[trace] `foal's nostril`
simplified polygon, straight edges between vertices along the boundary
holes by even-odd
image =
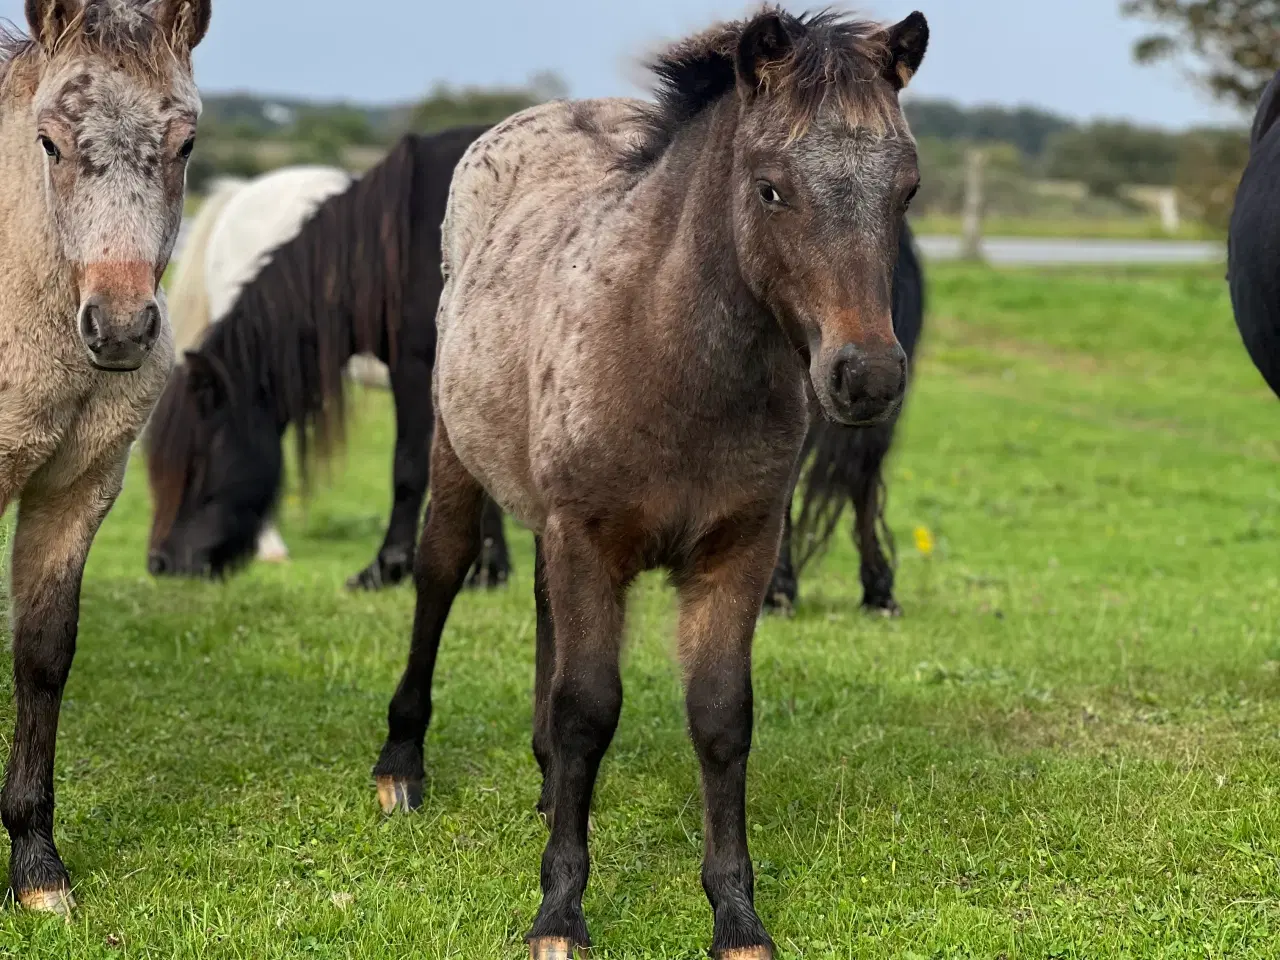
[[[101,349],[105,342],[104,328],[105,324],[105,312],[99,303],[95,299],[91,299],[82,306],[79,318],[79,330],[83,340],[89,349],[96,353]]]
[[[148,572],[153,576],[161,576],[168,572],[169,565],[167,559],[164,554],[159,551],[153,551],[149,554],[148,561]]]
[[[161,314],[158,305],[153,301],[140,311],[138,317],[142,332],[138,339],[139,343],[147,347],[152,346],[158,337],[161,326]]]

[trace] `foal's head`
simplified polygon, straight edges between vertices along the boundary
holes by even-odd
[[[194,143],[200,101],[191,74],[191,51],[207,32],[211,0],[25,0],[32,39],[11,41],[11,59],[4,71],[3,96],[7,103],[30,102],[30,143],[44,169],[43,190],[55,240],[74,277],[79,297],[76,324],[92,362],[101,369],[137,370],[157,340],[163,320],[156,292],[172,251],[182,217],[186,164]]]
[[[892,415],[901,403],[906,381],[906,358],[894,335],[891,317],[892,276],[903,215],[919,183],[915,145],[897,99],[923,59],[928,40],[927,20],[918,12],[887,29],[826,12],[801,18],[771,8],[751,19],[722,25],[672,48],[654,63],[661,86],[648,137],[631,158],[633,166],[656,160],[680,122],[690,120],[711,103],[731,99],[736,113],[731,176],[733,231],[739,265],[747,285],[809,357],[811,382],[828,416],[845,424],[871,424]]]
[[[155,509],[149,547],[148,568],[153,575],[218,577],[251,558],[257,537],[275,503],[282,480],[281,435],[273,412],[265,403],[238,396],[219,361],[200,352],[188,352],[185,363],[175,369],[153,413],[147,432],[149,478]]]

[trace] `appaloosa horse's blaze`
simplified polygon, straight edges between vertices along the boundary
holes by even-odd
[[[656,106],[621,100],[552,103],[517,114],[477,140],[455,172],[444,229],[444,271],[434,383],[437,399],[429,510],[414,566],[418,595],[409,664],[390,705],[388,737],[374,771],[385,810],[420,803],[432,672],[447,613],[480,547],[484,492],[535,531],[537,619],[534,750],[544,773],[543,802],[551,830],[541,869],[543,901],[528,938],[533,958],[567,958],[590,943],[581,903],[588,876],[587,819],[598,768],[616,728],[622,700],[619,660],[626,590],[640,570],[666,566],[680,594],[679,640],[689,726],[701,767],[706,831],[702,880],[715,914],[713,953],[722,960],[773,957],[773,945],[755,911],[745,824],[745,784],[752,725],[751,641],[779,545],[786,500],[809,420],[809,388],[829,417],[846,424],[875,424],[893,416],[902,401],[907,367],[890,319],[891,281],[904,210],[919,182],[915,148],[897,98],[923,58],[929,30],[919,13],[887,29],[826,13],[800,18],[770,9],[748,20],[723,24],[668,50],[654,65],[661,86]]]
[[[0,44],[0,363],[0,513],[17,501],[11,592],[16,720],[0,808],[11,842],[9,884],[20,904],[67,914],[74,904],[67,873],[56,851],[53,834],[55,742],[61,699],[75,650],[81,578],[90,544],[120,489],[130,447],[168,377],[174,351],[159,285],[177,235],[183,208],[186,161],[193,147],[200,102],[191,76],[191,52],[208,28],[209,0],[26,0],[31,39],[5,33]]]

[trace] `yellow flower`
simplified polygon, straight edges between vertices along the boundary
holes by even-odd
[[[919,552],[926,557],[930,556],[934,549],[934,540],[930,531],[925,526],[917,526],[914,530],[914,542]]]

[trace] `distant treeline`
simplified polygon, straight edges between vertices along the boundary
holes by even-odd
[[[1134,211],[1127,187],[1177,187],[1189,215],[1214,224],[1222,219],[1247,151],[1243,130],[1207,129],[1175,132],[1110,120],[1082,124],[1034,107],[962,107],[946,100],[909,100],[907,116],[920,145],[925,183],[918,206],[931,213],[958,213],[962,195],[964,153],[971,144],[987,148],[993,212],[1017,216],[1109,215]],[[428,132],[462,124],[496,122],[516,111],[565,93],[563,81],[549,72],[535,77],[524,87],[463,89],[440,86],[417,103],[381,108],[240,94],[206,97],[200,148],[191,168],[191,188],[198,193],[217,173],[248,176],[289,163],[325,163],[363,169],[404,131]],[[1074,198],[1037,187],[1047,181],[1079,184],[1084,194]]]

